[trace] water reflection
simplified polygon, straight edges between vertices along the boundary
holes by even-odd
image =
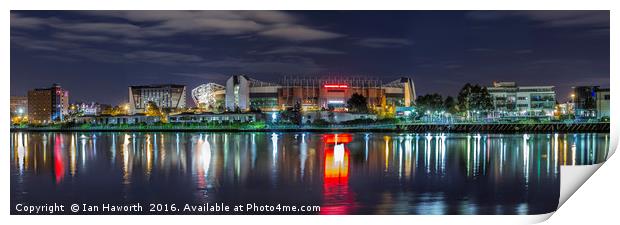
[[[184,203],[227,202],[231,204],[246,202],[306,205],[321,205],[321,214],[511,214],[546,213],[556,208],[559,191],[559,166],[601,163],[606,157],[609,146],[609,134],[453,134],[343,133],[74,133],[17,133],[11,133],[11,201],[42,201],[72,202],[77,201],[100,202],[162,201]]]
[[[324,214],[350,214],[355,202],[352,194],[349,189],[349,157],[350,153],[348,147],[345,146],[352,141],[351,134],[329,134],[327,135],[323,135],[324,151],[323,202],[321,213]]]

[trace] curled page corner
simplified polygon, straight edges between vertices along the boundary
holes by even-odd
[[[590,178],[590,177],[606,162],[602,162],[602,163],[590,165],[569,165],[560,167],[560,175],[561,179],[560,184],[560,195],[558,205],[558,209]],[[611,129],[610,132],[610,147],[606,157],[607,161],[615,152],[618,145],[618,136],[615,130]]]
[[[555,212],[556,211],[552,212],[551,212],[544,214],[535,215],[527,218],[527,220],[522,221],[528,224],[536,224],[544,222],[548,220]]]
[[[560,195],[558,205],[558,209],[587,181],[589,177],[597,171],[603,163],[588,165],[582,165],[560,166]]]

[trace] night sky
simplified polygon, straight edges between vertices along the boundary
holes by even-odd
[[[572,85],[598,85],[609,88],[610,61],[609,11],[287,11],[283,12],[267,11],[11,11],[11,95],[26,95],[28,89],[46,87],[57,82],[70,91],[70,102],[91,101],[116,105],[127,101],[127,85],[173,83],[188,85],[188,103],[192,105],[189,95],[191,89],[203,83],[214,82],[223,84],[230,75],[243,74],[264,81],[279,81],[283,75],[317,76],[376,76],[387,82],[402,76],[408,76],[414,79],[418,95],[436,92],[445,95],[456,95],[465,82],[491,85],[492,81],[515,81],[521,85],[555,85],[558,101],[568,100]]]

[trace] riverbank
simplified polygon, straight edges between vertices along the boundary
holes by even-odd
[[[203,131],[216,132],[324,132],[328,131],[341,132],[411,132],[415,133],[434,132],[448,132],[457,133],[482,132],[505,133],[524,133],[575,132],[588,132],[609,133],[610,129],[610,123],[551,123],[529,124],[501,123],[490,123],[486,124],[474,123],[434,124],[420,124],[422,123],[408,124],[402,123],[400,124],[370,124],[348,125],[333,125],[319,126],[305,125],[301,126],[285,125],[243,126],[244,125],[228,126],[181,126],[153,125],[131,126],[120,126],[62,127],[58,126],[54,127],[11,127],[11,132],[22,131],[45,132],[67,132],[71,131],[86,132],[123,132],[127,131],[142,132],[199,132]]]

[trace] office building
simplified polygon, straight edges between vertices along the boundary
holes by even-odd
[[[492,87],[487,87],[487,89],[492,98],[494,109],[491,116],[508,118],[513,117],[552,117],[554,114],[556,103],[556,96],[554,86],[519,86],[514,82],[494,82]]]
[[[597,114],[597,100],[596,102],[597,96],[596,91],[600,86],[578,86],[573,88],[573,92],[571,95],[572,100],[574,103],[574,111],[576,119],[591,119],[596,118]]]
[[[35,89],[28,92],[28,113],[29,121],[35,123],[46,123],[64,120],[64,116],[68,113],[69,99],[69,94],[67,90],[62,89],[60,85],[54,84],[52,87],[48,88]]]
[[[129,88],[129,110],[131,114],[140,113],[144,113],[149,102],[154,103],[159,108],[163,110],[172,112],[184,109],[186,106],[186,85],[168,84],[164,84],[162,85],[153,85],[131,86]]]
[[[610,116],[610,89],[608,88],[600,88],[596,90],[596,103],[597,119],[602,119],[611,117]]]

